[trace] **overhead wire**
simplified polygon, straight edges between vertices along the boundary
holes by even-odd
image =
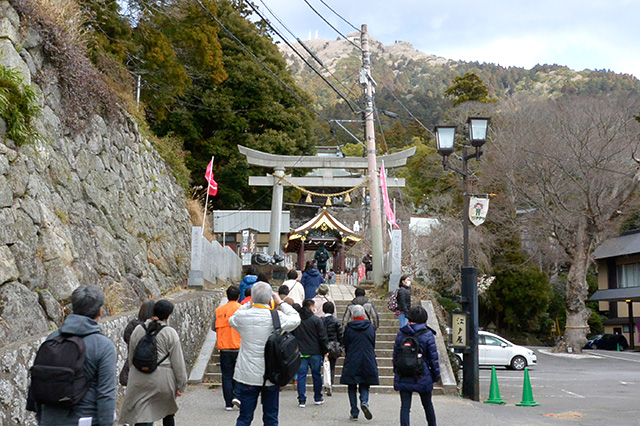
[[[328,73],[332,77],[348,92],[350,96],[357,97],[353,94],[352,90],[348,87],[338,78],[333,74],[307,45],[289,29],[287,25],[283,23],[283,22],[267,4],[264,0],[260,0],[260,1],[268,12],[272,15],[289,34],[296,39],[296,40]],[[351,77],[347,77],[347,81],[348,79]]]
[[[362,50],[362,48],[349,39],[343,34],[334,26],[320,13],[307,1],[309,0],[304,0],[305,2],[312,10],[314,12],[329,26],[344,39],[348,42],[354,46],[359,50]]]
[[[256,61],[274,78],[293,95],[297,99],[308,107],[312,111],[318,115],[319,117],[328,122],[329,120],[325,117],[311,105],[301,96],[272,71],[269,67],[244,45],[241,40],[240,40],[203,4],[201,0],[194,0],[220,27],[230,37],[247,53]]]
[[[362,31],[356,27],[347,20],[326,3],[322,0],[319,1],[330,10],[337,16],[350,26],[355,30],[358,31]]]
[[[286,37],[285,37],[268,21],[255,5],[254,6],[251,2],[247,2],[250,8],[272,29],[298,57],[300,57],[307,66],[312,69],[314,73],[318,75],[337,95],[345,101],[351,110],[352,110],[355,114],[356,110],[349,99],[341,92],[324,76],[301,54],[296,50]]]

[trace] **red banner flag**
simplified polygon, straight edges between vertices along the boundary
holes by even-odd
[[[398,229],[401,228],[397,225],[395,215],[391,207],[387,189],[386,176],[386,172],[384,167],[384,163],[382,163],[380,174],[380,180],[382,191],[383,202],[387,219],[387,221]]]
[[[212,168],[213,164],[213,158],[206,168],[205,177],[208,183],[208,194],[212,196],[216,195],[218,191],[218,185],[216,181],[214,180]]]

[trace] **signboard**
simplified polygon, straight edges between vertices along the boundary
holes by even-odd
[[[257,251],[257,239],[258,231],[250,228],[242,230],[241,245],[241,249],[240,253],[242,258],[242,265],[251,265],[251,255]]]
[[[452,312],[452,346],[455,348],[465,349],[468,347],[467,340],[467,312]]]
[[[469,209],[469,216],[471,223],[477,226],[481,225],[485,221],[487,214],[489,206],[489,198],[483,198],[471,196],[470,200]]]

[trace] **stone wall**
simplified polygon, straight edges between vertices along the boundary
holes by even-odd
[[[38,347],[48,334],[46,333],[10,344],[0,350],[0,426],[29,425],[35,425],[35,418],[32,413],[25,411],[26,393],[29,381],[28,369],[32,364]],[[214,312],[222,297],[222,291],[203,291],[201,292],[184,292],[168,298],[175,303],[175,311],[169,319],[169,325],[176,329],[180,337],[188,370],[190,371],[210,327]],[[124,329],[129,321],[134,318],[137,312],[132,311],[125,314],[110,317],[104,320],[100,321],[101,331],[116,344],[118,357],[117,372],[123,367],[127,354],[127,349],[122,337]],[[123,397],[124,389],[118,384],[119,397]]]
[[[53,66],[44,53],[38,33],[26,26],[9,2],[0,0],[0,65],[18,70],[38,95],[42,111],[34,126],[40,136],[38,141],[19,146],[3,136],[7,127],[0,119],[0,342],[6,344],[26,336],[40,334],[60,325],[72,291],[81,284],[98,284],[107,294],[106,307],[112,313],[130,309],[146,297],[155,296],[185,282],[189,268],[191,227],[185,206],[183,193],[166,165],[151,144],[140,135],[137,125],[131,119],[122,119],[120,123],[109,122],[97,115],[92,116],[75,131],[64,124],[65,103],[56,80],[46,80]]]

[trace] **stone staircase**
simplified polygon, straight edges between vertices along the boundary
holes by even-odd
[[[394,393],[393,386],[394,375],[392,362],[393,348],[398,329],[398,320],[394,313],[388,310],[386,304],[386,300],[375,300],[374,304],[379,314],[380,320],[380,325],[376,335],[376,357],[378,365],[380,385],[371,387],[371,392],[378,393]],[[221,377],[218,351],[216,349],[213,354],[204,378],[205,382],[221,384]],[[340,377],[342,372],[344,357],[340,357],[336,365],[336,374],[335,379],[336,383],[333,387],[333,392],[346,392],[348,386],[339,384]],[[341,320],[349,300],[335,300],[336,310],[338,319]],[[433,393],[438,394],[446,393],[442,386],[436,384]],[[307,388],[309,392],[312,387],[312,380],[310,372],[307,377]],[[285,390],[295,390],[295,386],[291,385],[287,385]]]

